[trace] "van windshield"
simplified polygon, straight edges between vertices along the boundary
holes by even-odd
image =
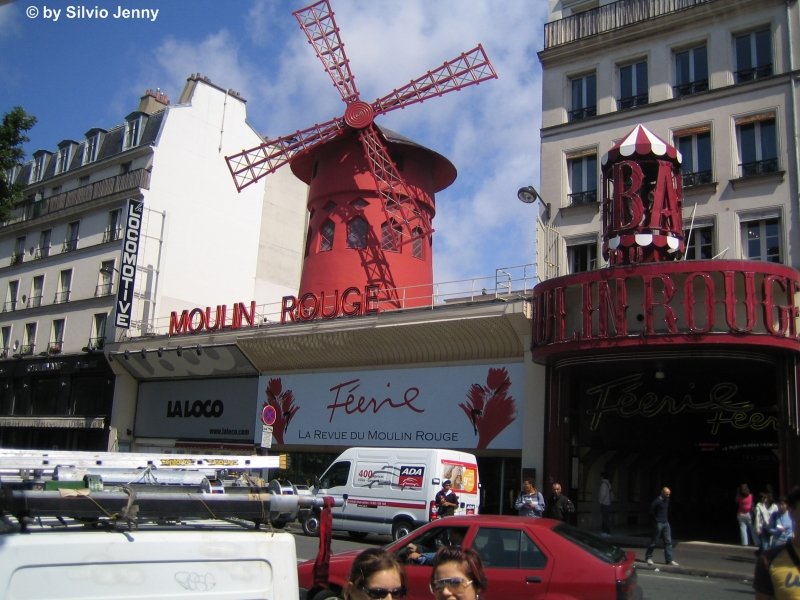
[[[340,461],[331,465],[327,471],[323,475],[320,480],[320,488],[327,489],[347,485],[351,462],[349,461]]]

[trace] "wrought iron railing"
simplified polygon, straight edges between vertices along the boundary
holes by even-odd
[[[677,98],[703,92],[708,90],[708,79],[703,79],[673,86],[673,96]]]
[[[777,158],[762,160],[739,164],[742,179],[743,178],[778,172],[778,162]]]
[[[571,205],[580,205],[593,203],[597,203],[597,190],[595,189],[593,190],[587,190],[585,191],[572,193],[568,195],[569,200]]]
[[[0,223],[1,227],[29,220],[99,199],[117,193],[142,189],[149,189],[150,179],[150,171],[145,169],[138,169],[126,173],[111,177],[68,191],[55,194],[46,198],[30,199],[17,204],[7,221]]]
[[[596,116],[596,105],[581,108],[573,109],[568,112],[568,118],[570,122],[577,121]]]
[[[622,110],[634,108],[640,106],[647,105],[649,102],[649,98],[648,93],[638,94],[638,95],[623,97],[617,99],[618,110]]]
[[[711,169],[706,171],[690,172],[684,172],[682,175],[682,183],[684,188],[711,183],[713,182],[713,175]]]
[[[544,50],[626,27],[637,22],[650,20],[700,5],[709,3],[715,0],[619,0],[619,1],[582,12],[544,24]]]
[[[736,71],[735,75],[737,84],[757,79],[771,76],[773,73],[773,67],[772,62],[768,64],[761,65],[754,67]]]

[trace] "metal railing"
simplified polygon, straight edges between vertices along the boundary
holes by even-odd
[[[708,79],[703,79],[673,86],[673,96],[677,98],[686,96],[706,91],[708,90]]]
[[[639,22],[653,19],[715,1],[713,0],[619,0],[619,1],[582,12],[544,24],[544,50],[619,29]]]
[[[735,72],[736,82],[741,83],[771,76],[773,73],[773,66],[771,62],[767,64],[761,65],[755,67],[739,70]]]
[[[706,171],[690,172],[684,172],[682,175],[682,184],[684,188],[706,184],[713,182],[713,177],[711,169]]]
[[[483,277],[435,283],[431,286],[409,286],[404,288],[382,289],[378,291],[378,304],[379,312],[384,313],[410,309],[423,310],[434,310],[446,307],[479,302],[504,301],[528,298],[532,293],[533,287],[538,281],[534,263],[497,269],[494,275]],[[140,321],[133,322],[127,333],[127,339],[169,334],[170,317],[161,317],[152,320],[148,323]],[[259,327],[270,326],[280,323],[283,306],[281,302],[256,305],[255,326]]]
[[[567,194],[571,205],[575,206],[580,205],[595,203],[597,202],[597,190],[596,189],[592,190],[588,190],[580,192],[573,193]]]
[[[141,189],[149,189],[150,179],[150,171],[145,169],[137,169],[124,174],[111,177],[65,192],[58,193],[46,198],[26,200],[16,205],[9,218],[0,224],[1,227],[33,219],[62,210],[96,200],[117,193]]]
[[[638,94],[638,95],[622,97],[617,99],[618,110],[625,110],[649,104],[649,97],[648,93]]]
[[[778,170],[778,162],[777,158],[755,161],[746,163],[742,163],[739,165],[742,178],[750,177],[777,172]]]

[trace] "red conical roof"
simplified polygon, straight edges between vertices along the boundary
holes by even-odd
[[[675,148],[654,134],[648,129],[639,123],[634,129],[625,136],[604,155],[601,163],[604,167],[621,159],[630,158],[641,158],[651,156],[666,157],[680,164],[682,160],[680,152]]]

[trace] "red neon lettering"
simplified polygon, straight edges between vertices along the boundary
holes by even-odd
[[[287,316],[292,322],[296,322],[297,304],[297,299],[293,296],[284,296],[282,299],[281,318],[280,320],[281,324],[285,324]]]
[[[613,165],[613,185],[614,189],[612,206],[611,229],[613,233],[617,233],[636,228],[641,224],[644,216],[644,207],[639,193],[644,177],[641,167],[637,163],[630,161],[624,161]],[[630,187],[625,187],[625,181],[630,176]]]
[[[671,278],[665,275],[659,275],[655,276],[644,276],[644,304],[645,330],[648,335],[656,334],[653,315],[655,306],[661,306],[664,311],[664,322],[667,328],[667,332],[673,334],[677,333],[677,318],[673,308],[669,305],[673,297],[675,290],[675,285]],[[656,302],[654,298],[653,281],[660,280],[663,286],[663,297],[661,302]]]
[[[693,273],[688,274],[684,282],[684,310],[689,331],[693,333],[703,333],[711,331],[714,325],[715,319],[714,309],[715,289],[713,281],[711,277],[708,273]],[[694,290],[694,282],[697,278],[701,279],[705,289],[705,302],[706,326],[702,328],[696,327],[695,310],[696,304]]]
[[[674,177],[671,164],[666,161],[658,160],[658,167],[655,190],[653,194],[650,218],[647,227],[675,233],[682,234],[681,227],[682,222],[678,191],[676,189],[677,182],[681,180],[680,176]]]

